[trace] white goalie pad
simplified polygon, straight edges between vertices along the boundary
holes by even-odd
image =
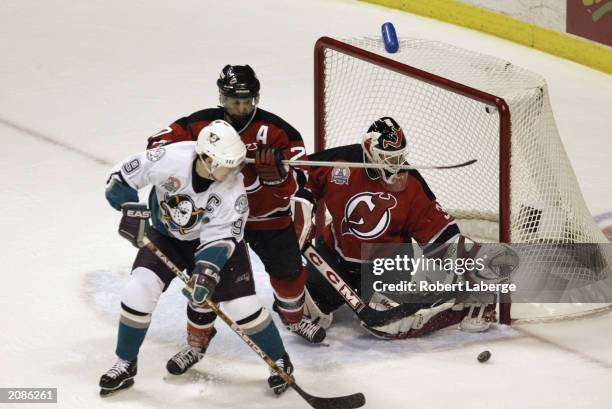
[[[299,243],[300,249],[304,248],[305,243],[312,239],[313,230],[314,226],[313,221],[313,204],[307,200],[293,196],[290,201],[293,220],[297,238]]]
[[[312,321],[324,329],[328,329],[331,325],[333,321],[333,313],[326,314],[321,311],[312,298],[308,291],[305,287],[305,292],[304,315],[307,316]]]
[[[409,316],[382,326],[376,327],[369,327],[362,323],[361,325],[372,334],[383,339],[398,339],[412,330],[416,330],[420,329],[435,316],[442,312],[452,308],[456,303],[452,300],[429,308],[422,308],[414,314]],[[374,309],[379,310],[387,310],[399,305],[398,303],[379,293],[374,293],[370,301],[369,306]]]

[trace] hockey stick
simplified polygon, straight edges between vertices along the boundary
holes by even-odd
[[[373,327],[382,326],[414,314],[422,308],[423,304],[414,303],[402,304],[391,309],[379,311],[369,307],[337,273],[325,260],[321,255],[311,244],[308,244],[302,253],[306,258],[319,272],[344,300],[347,305],[353,310],[358,317],[366,326]]]
[[[294,389],[302,398],[308,402],[310,406],[316,409],[350,409],[362,407],[365,403],[365,396],[361,393],[344,396],[327,398],[310,395],[297,385],[294,378],[288,374],[273,361],[235,322],[219,309],[214,302],[208,300],[204,303],[220,318],[255,352],[274,370],[280,375],[282,379]],[[143,244],[156,256],[178,277],[186,284],[190,278],[181,270],[153,243],[148,238],[144,238]]]
[[[341,168],[358,168],[381,169],[385,169],[389,167],[389,165],[380,163],[345,162],[323,161],[299,160],[282,160],[282,164],[293,166],[319,166]],[[404,165],[392,166],[400,170],[414,170],[418,169],[423,170],[440,170],[460,168],[471,165],[477,162],[477,159],[473,159],[462,163],[451,165],[434,166],[432,165]],[[255,159],[249,158],[245,159],[245,163],[255,163]]]

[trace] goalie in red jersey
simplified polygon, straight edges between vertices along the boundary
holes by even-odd
[[[275,299],[274,308],[287,328],[312,343],[320,343],[325,337],[325,330],[303,317],[306,272],[302,265],[301,254],[291,216],[291,198],[297,191],[300,183],[305,183],[305,176],[299,168],[282,165],[281,159],[306,159],[306,152],[301,135],[295,128],[278,116],[258,107],[260,95],[260,82],[252,68],[247,65],[225,65],[217,82],[220,105],[215,108],[204,109],[177,120],[168,127],[148,139],[148,148],[158,148],[170,143],[196,139],[201,129],[216,119],[223,119],[230,123],[237,131],[247,148],[247,158],[255,158],[256,164],[246,164],[242,170],[250,211],[245,230],[244,239],[261,260],[269,276]],[[167,369],[174,374],[182,374],[202,358],[210,341],[216,332],[214,326],[215,315],[210,309],[188,305],[188,345],[168,361]]]
[[[420,242],[425,257],[453,257],[454,249],[471,247],[473,256],[478,251],[485,252],[484,248],[462,235],[455,221],[439,204],[422,176],[415,170],[403,170],[400,165],[406,165],[407,141],[403,131],[397,122],[388,116],[373,122],[361,143],[329,149],[309,156],[314,161],[381,163],[382,168],[310,167],[308,184],[296,195],[302,202],[301,210],[305,212],[303,220],[310,220],[307,207],[323,199],[332,220],[326,226],[313,248],[356,294],[360,293],[362,264],[367,262],[361,255],[362,244],[394,244]],[[495,313],[490,307],[486,312],[484,304],[475,308],[448,298],[441,302],[423,304],[407,316],[376,326],[364,325],[371,333],[384,338],[396,339],[416,336],[463,321],[462,327],[473,331],[487,329]],[[345,303],[345,298],[310,263],[307,285],[307,314],[325,328],[331,324],[332,312]],[[494,251],[495,265],[487,265],[487,272],[493,281],[499,279],[499,265],[513,269],[518,261],[515,253],[507,246],[497,244]],[[368,307],[380,310],[394,307],[399,304],[379,293],[374,293]],[[457,241],[460,246],[450,246]]]

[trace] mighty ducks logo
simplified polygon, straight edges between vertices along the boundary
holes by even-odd
[[[363,240],[369,240],[378,237],[385,232],[389,225],[391,218],[391,210],[397,206],[397,199],[392,195],[388,193],[379,193],[364,192],[356,195],[349,199],[345,207],[344,217],[341,223],[341,234],[352,234]]]
[[[186,234],[190,230],[200,222],[204,216],[205,209],[197,208],[190,196],[180,194],[171,196],[167,193],[164,196],[164,200],[160,203],[163,213],[163,218],[167,226],[170,230],[177,231],[182,235]]]

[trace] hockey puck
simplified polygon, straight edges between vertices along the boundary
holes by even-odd
[[[483,363],[487,362],[490,359],[491,355],[491,354],[487,349],[479,354],[477,358],[478,362]]]

